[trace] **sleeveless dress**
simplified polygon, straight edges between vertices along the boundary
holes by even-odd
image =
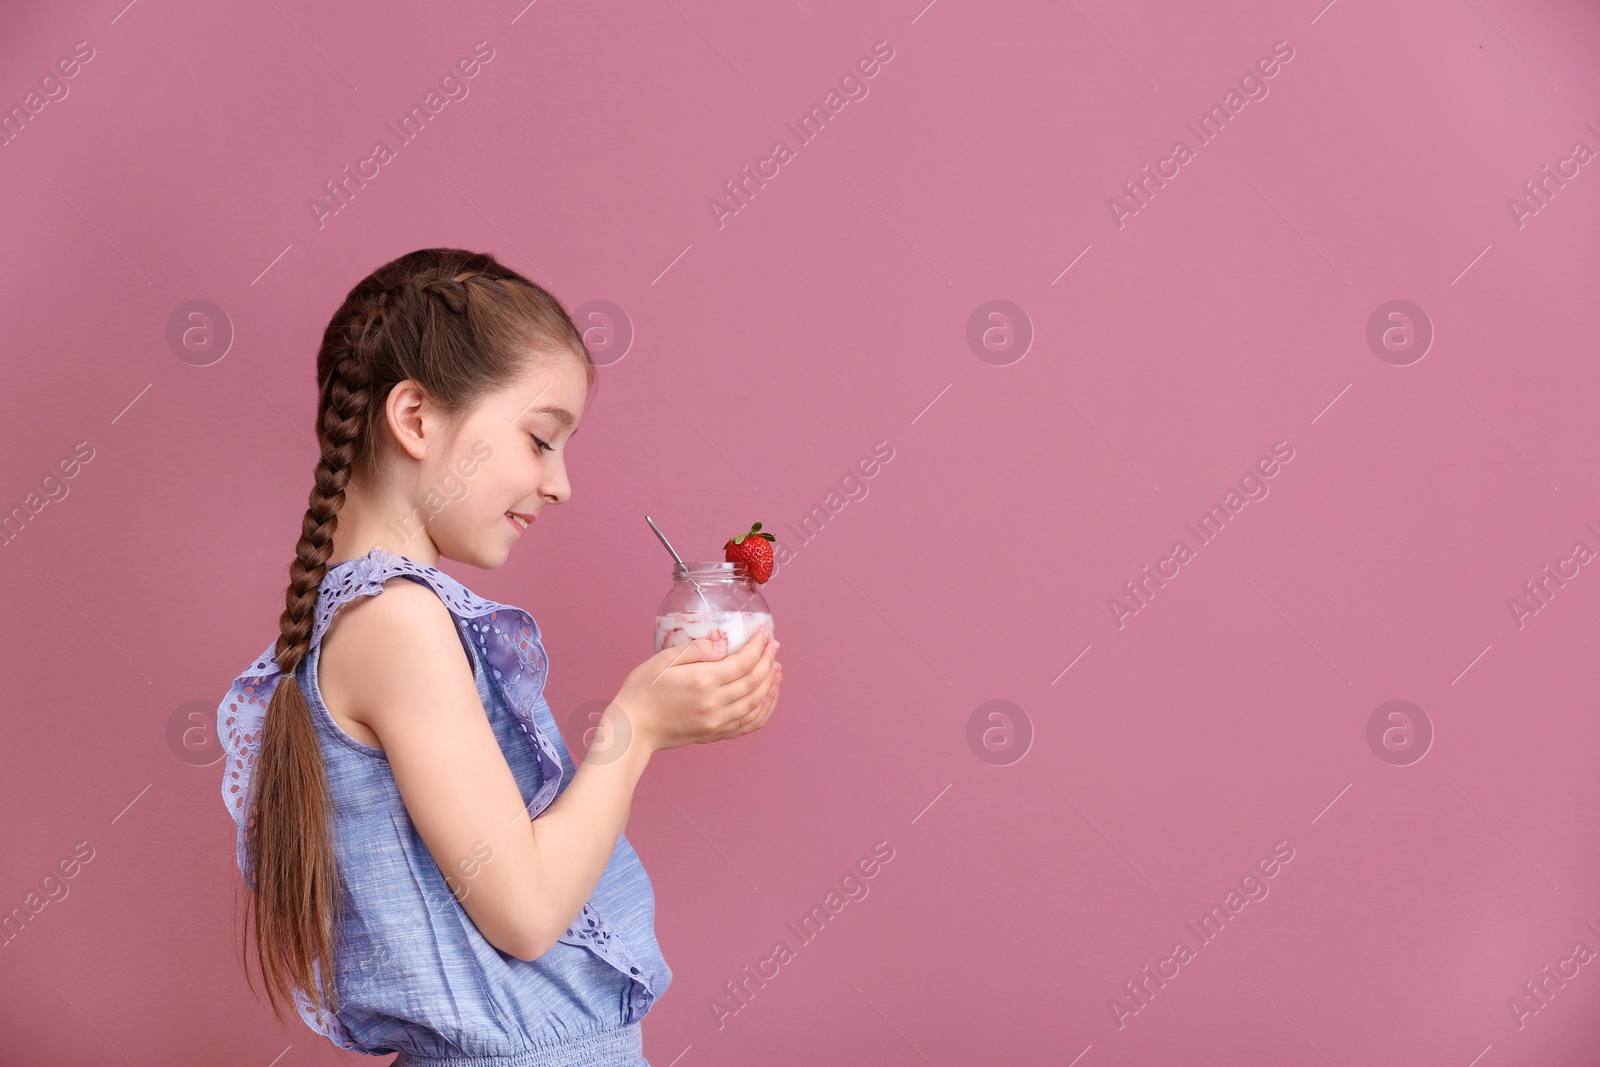
[[[333,800],[332,830],[344,913],[334,956],[341,1010],[317,1019],[302,989],[293,992],[300,1018],[338,1047],[375,1055],[398,1052],[397,1067],[646,1067],[640,1021],[673,978],[654,937],[654,889],[632,845],[621,834],[596,889],[575,921],[548,952],[530,963],[501,952],[484,938],[454,895],[407,813],[385,754],[345,733],[331,717],[317,683],[321,641],[339,607],[357,597],[381,594],[384,581],[399,575],[430,587],[448,607],[473,668],[480,698],[531,817],[538,817],[577,772],[543,695],[549,665],[535,620],[523,610],[481,598],[438,569],[375,548],[365,556],[330,566],[319,589],[309,649],[296,673],[315,726]],[[245,845],[254,827],[254,801],[250,786],[265,710],[281,677],[273,643],[235,682],[218,709],[218,732],[227,754],[220,792],[236,824],[236,863],[247,885],[255,890]]]

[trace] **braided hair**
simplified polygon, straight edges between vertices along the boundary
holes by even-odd
[[[275,653],[281,676],[263,719],[246,836],[247,857],[256,881],[240,946],[244,955],[253,918],[257,961],[273,1011],[281,1021],[295,989],[303,991],[318,1015],[339,1010],[334,960],[341,915],[338,868],[331,841],[332,804],[323,758],[302,688],[292,682],[309,649],[316,605],[348,483],[375,477],[387,397],[395,385],[407,379],[418,383],[449,420],[465,416],[480,399],[526,370],[528,359],[581,358],[592,389],[598,377],[592,357],[567,312],[550,293],[489,255],[456,249],[422,249],[397,257],[358,282],[334,314],[324,333],[317,360],[319,458],[289,577]]]

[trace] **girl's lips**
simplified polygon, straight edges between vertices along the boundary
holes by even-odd
[[[507,512],[506,517],[508,522],[515,531],[519,539],[524,535],[525,531],[523,524],[513,517],[513,513]],[[530,526],[533,520],[532,517],[520,516],[526,519]]]

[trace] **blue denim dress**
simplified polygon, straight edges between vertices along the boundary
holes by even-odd
[[[318,1019],[301,989],[295,989],[295,1005],[306,1024],[339,1047],[376,1055],[398,1052],[398,1067],[643,1067],[641,1020],[673,978],[654,937],[654,888],[625,834],[620,836],[593,895],[571,927],[548,952],[530,963],[502,952],[485,940],[453,893],[408,815],[384,753],[349,736],[332,719],[317,684],[321,642],[338,607],[356,597],[381,594],[384,581],[400,575],[431,587],[448,608],[473,666],[480,698],[531,816],[538,817],[577,772],[543,695],[549,665],[534,618],[520,609],[480,598],[438,569],[378,549],[330,567],[320,587],[309,649],[296,674],[317,731],[334,806],[332,830],[344,913],[334,958],[341,1009]],[[218,709],[218,731],[227,752],[221,795],[236,823],[236,862],[248,886],[255,888],[245,846],[254,826],[250,781],[265,711],[280,678],[273,644],[235,682]]]

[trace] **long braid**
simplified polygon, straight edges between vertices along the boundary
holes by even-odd
[[[322,420],[317,432],[323,449],[315,474],[285,598],[286,607],[280,619],[280,636],[276,651],[281,671],[293,673],[307,649],[312,627],[312,613],[333,546],[333,536],[353,467],[359,441],[366,430],[371,368],[370,347],[376,344],[382,329],[382,313],[387,294],[379,293],[366,313],[352,320],[350,344],[323,383]]]
[[[333,536],[361,439],[366,430],[373,348],[381,342],[386,295],[380,290],[350,322],[348,340],[320,384],[322,419],[318,429],[322,450],[290,573],[276,650],[281,678],[263,722],[256,833],[260,839],[271,839],[268,855],[286,860],[291,867],[269,862],[258,871],[255,913],[258,932],[275,928],[290,951],[267,954],[261,958],[269,998],[276,1010],[279,995],[287,998],[293,985],[307,991],[319,1010],[337,1010],[333,943],[341,912],[336,861],[331,842],[332,804],[316,731],[295,675],[310,645],[318,594],[333,547]],[[322,827],[319,833],[299,834],[300,826]],[[285,877],[290,868],[302,873],[299,878]],[[320,971],[320,992],[311,963]]]

